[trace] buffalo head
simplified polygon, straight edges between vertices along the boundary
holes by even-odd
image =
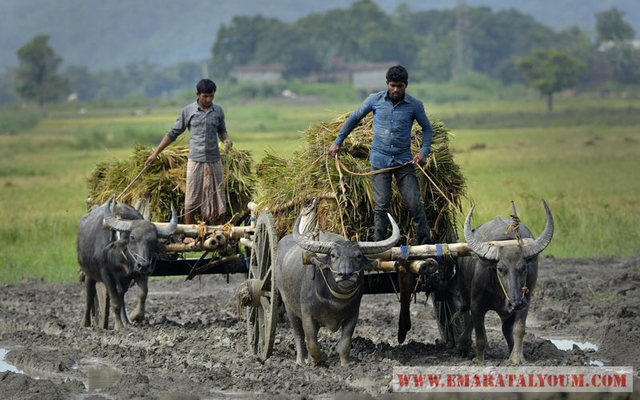
[[[488,268],[495,269],[498,282],[500,287],[495,289],[504,294],[507,309],[512,312],[527,308],[530,296],[527,295],[531,282],[528,283],[528,272],[533,270],[533,264],[537,265],[537,256],[550,244],[554,230],[554,224],[552,215],[545,201],[542,200],[546,213],[546,222],[544,230],[537,239],[517,246],[491,246],[484,243],[486,241],[512,239],[516,238],[507,235],[504,222],[500,223],[496,220],[483,225],[485,233],[479,233],[471,227],[470,222],[475,206],[472,207],[466,218],[464,226],[464,236],[469,247],[480,259],[483,266]],[[520,227],[527,237],[531,235],[525,225]],[[514,206],[513,213],[514,221],[517,217]]]
[[[158,251],[158,238],[165,238],[171,236],[175,231],[177,227],[177,214],[173,205],[171,206],[172,212],[172,217],[170,223],[164,227],[158,228],[152,223],[143,219],[122,220],[114,216],[111,208],[113,197],[111,197],[107,203],[104,215],[103,225],[107,228],[117,231],[121,233],[121,239],[114,243],[110,244],[111,248],[119,251],[126,261],[127,265],[132,266],[135,272],[148,275],[153,273],[153,267],[155,258]]]
[[[333,241],[318,241],[310,239],[301,234],[299,230],[301,217],[299,217],[293,229],[293,239],[299,247],[309,252],[326,254],[326,257],[316,258],[312,260],[320,268],[330,270],[333,279],[341,292],[354,292],[358,286],[358,278],[365,267],[372,262],[366,255],[381,253],[393,247],[400,238],[399,228],[393,218],[388,214],[392,227],[392,235],[385,240],[374,242],[365,242],[341,240]],[[326,282],[331,286],[332,282]]]

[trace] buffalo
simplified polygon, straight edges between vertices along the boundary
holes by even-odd
[[[520,225],[514,205],[512,219],[496,218],[479,226],[475,229],[471,228],[470,222],[475,206],[468,213],[464,226],[464,238],[474,255],[459,258],[459,271],[457,278],[464,304],[462,316],[466,327],[458,342],[458,348],[462,354],[467,353],[471,346],[471,331],[475,329],[476,343],[476,362],[482,365],[487,340],[484,323],[486,311],[493,310],[501,317],[503,334],[507,342],[510,354],[509,360],[518,365],[525,361],[523,353],[523,340],[528,309],[536,282],[538,267],[538,255],[550,244],[554,230],[554,224],[552,214],[545,201],[542,200],[546,213],[545,229],[536,240],[526,225]],[[516,246],[492,246],[483,242],[518,239],[520,243]]]
[[[171,223],[158,229],[153,223],[143,219],[140,213],[128,205],[118,204],[112,208],[113,196],[108,201],[83,216],[80,222],[77,241],[77,255],[81,270],[85,277],[86,297],[86,306],[83,325],[88,327],[91,323],[91,311],[94,306],[96,291],[96,282],[101,282],[105,285],[114,315],[115,329],[121,329],[130,323],[125,310],[124,295],[134,280],[140,288],[137,307],[132,314],[132,320],[140,321],[144,318],[148,276],[153,273],[155,260],[160,248],[159,238],[166,238],[173,234],[177,227],[177,216],[173,205]],[[114,213],[122,218],[115,218]]]
[[[324,326],[335,332],[338,328],[342,328],[341,335],[337,348],[342,366],[348,363],[352,336],[357,322],[360,304],[363,293],[362,285],[364,270],[372,262],[366,255],[380,253],[390,249],[400,238],[399,228],[393,219],[389,214],[393,230],[391,237],[385,240],[376,242],[365,242],[349,241],[336,234],[319,232],[315,239],[300,233],[301,217],[297,219],[292,235],[285,236],[278,244],[276,268],[276,284],[294,332],[296,352],[296,363],[301,364],[310,356],[315,365],[322,363],[327,360],[318,343],[317,336],[320,327]],[[314,254],[310,256],[313,265],[305,265],[303,261],[304,251],[326,255],[320,258]]]

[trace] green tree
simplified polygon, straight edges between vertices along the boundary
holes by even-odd
[[[564,89],[567,89],[575,86],[581,73],[582,73],[586,65],[580,61],[575,59],[560,51],[551,49],[552,50],[539,50],[535,51],[529,56],[520,59],[515,63],[521,72],[526,84],[536,89],[542,94],[547,96],[547,107],[549,112],[552,112],[553,100],[553,94]]]
[[[596,22],[597,42],[601,43],[604,41],[612,41],[616,42],[620,41],[631,40],[635,36],[635,32],[629,23],[623,20],[624,13],[614,8],[610,10],[604,11],[596,14]]]
[[[19,60],[19,66],[17,69],[17,79],[16,90],[23,99],[36,101],[42,107],[45,102],[58,100],[60,97],[69,93],[68,83],[65,79],[57,75],[57,70],[62,60],[48,44],[49,35],[36,35],[32,41],[19,48],[16,53]]]

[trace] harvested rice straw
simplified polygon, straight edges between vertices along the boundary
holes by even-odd
[[[304,133],[306,144],[289,159],[284,159],[267,152],[262,160],[256,167],[258,186],[256,201],[261,209],[268,209],[274,212],[278,234],[282,236],[290,231],[306,200],[316,196],[331,197],[326,194],[337,190],[337,200],[326,199],[320,203],[318,215],[322,230],[340,233],[344,230],[349,238],[359,240],[373,240],[373,196],[370,177],[353,175],[343,172],[342,182],[333,160],[326,160],[326,152],[349,114],[343,114],[331,122],[322,122],[308,128]],[[456,214],[461,211],[461,201],[465,194],[466,186],[464,177],[449,150],[449,132],[440,121],[431,120],[434,131],[430,155],[424,168],[431,178],[432,184],[419,169],[417,171],[422,197],[434,240],[441,242],[457,241]],[[339,161],[350,171],[364,173],[370,170],[368,160],[373,134],[373,120],[370,114],[356,127],[343,144]],[[415,237],[411,219],[395,183],[392,190],[391,211],[406,238]],[[421,127],[415,123],[412,130],[412,150],[414,154],[420,149]]]

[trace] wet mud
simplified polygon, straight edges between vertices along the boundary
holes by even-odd
[[[246,277],[236,273],[227,284],[225,276],[203,276],[187,282],[183,277],[150,280],[146,321],[122,331],[81,327],[85,290],[81,284],[48,284],[37,281],[24,281],[17,285],[0,285],[0,350],[0,377],[1,397],[12,399],[168,399],[267,398],[425,398],[425,395],[404,395],[391,392],[392,367],[443,365],[474,366],[473,357],[461,357],[441,343],[430,300],[420,293],[411,309],[413,325],[404,344],[397,344],[398,300],[396,294],[364,295],[351,350],[351,363],[343,368],[335,349],[340,334],[321,329],[320,342],[329,357],[326,367],[296,366],[293,335],[286,321],[278,324],[273,355],[263,363],[247,350],[244,321],[238,321],[234,291]],[[539,276],[528,318],[524,352],[528,365],[543,366],[609,365],[634,367],[636,393],[581,393],[519,394],[518,398],[633,398],[639,394],[638,375],[640,368],[640,258],[558,259],[548,256],[541,259]],[[488,343],[484,365],[507,366],[508,350],[502,335],[497,315],[490,312],[487,317]],[[429,398],[479,398],[469,393],[433,395]],[[127,295],[127,308],[133,310],[137,288],[132,288]]]

